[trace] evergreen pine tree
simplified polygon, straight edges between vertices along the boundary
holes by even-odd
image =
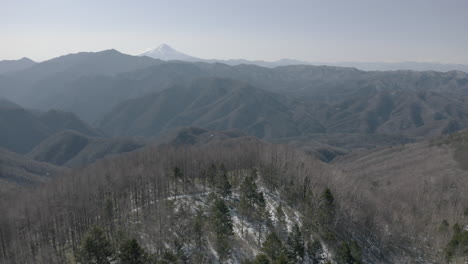
[[[338,264],[353,264],[353,260],[350,249],[348,243],[344,242],[339,246],[339,247],[336,253],[335,259],[337,263]]]
[[[177,197],[178,193],[178,189],[177,188],[179,179],[183,177],[182,171],[181,171],[179,167],[175,166],[173,169],[174,185],[175,196]]]
[[[326,188],[322,194],[320,198],[320,201],[318,211],[318,222],[320,226],[322,229],[322,231],[327,232],[331,225],[333,221],[335,211],[334,210],[335,205],[334,202],[334,198],[330,189]]]
[[[112,234],[114,233],[114,207],[112,199],[109,197],[108,196],[105,200],[104,207],[104,220],[106,221],[106,225],[109,229],[111,235]]]
[[[338,249],[335,257],[337,264],[361,264],[362,262],[361,251],[357,243],[353,241],[349,244],[345,242],[342,243]]]
[[[200,250],[202,246],[204,229],[204,224],[205,218],[203,214],[202,208],[197,208],[196,215],[195,215],[193,228],[195,237],[195,243],[197,251],[199,251]]]
[[[246,176],[243,180],[241,184],[239,192],[240,192],[240,196],[239,211],[241,215],[241,232],[243,233],[244,218],[250,218],[255,208],[255,202],[258,195],[257,191],[257,187],[254,178],[251,176]]]
[[[229,211],[229,209],[226,205],[223,199],[216,198],[213,203],[210,209],[210,221],[211,227],[215,237],[216,242],[215,243],[216,247],[215,248],[219,256],[221,262],[227,259],[229,255],[230,251],[230,239],[233,234],[233,226],[231,217]]]
[[[104,232],[101,227],[93,226],[88,232],[83,239],[80,252],[80,258],[83,263],[96,264],[106,264],[111,263],[111,259],[113,255],[113,249],[110,243],[106,237]]]
[[[313,240],[315,241],[310,242],[307,249],[311,264],[317,264],[322,263],[323,259],[322,256],[323,252],[323,248],[321,242],[317,240]]]
[[[281,204],[277,206],[275,214],[277,220],[275,224],[275,229],[280,240],[285,241],[287,238],[287,228],[286,217],[282,208],[282,206]]]
[[[264,254],[260,254],[256,256],[253,262],[253,264],[270,264],[270,261],[268,257]]]
[[[303,236],[301,231],[299,225],[296,223],[293,227],[291,232],[288,237],[287,242],[287,247],[288,257],[293,260],[296,261],[302,261],[304,257],[304,250],[305,252],[304,245]]]
[[[219,174],[217,184],[217,188],[219,195],[225,199],[229,196],[231,195],[231,185],[229,181],[227,171],[225,168],[224,164],[221,164],[219,171]]]
[[[146,263],[146,258],[144,250],[141,247],[136,240],[137,239],[126,239],[120,246],[120,251],[119,255],[120,263],[123,264],[142,264]]]
[[[263,192],[259,192],[257,195],[255,202],[256,206],[255,207],[255,213],[254,215],[256,220],[258,224],[258,244],[260,244],[261,236],[264,224],[268,221],[270,217],[269,212],[266,207],[266,202],[264,198]]]
[[[283,251],[283,246],[281,241],[278,237],[275,232],[271,232],[267,237],[264,243],[263,242],[262,251],[271,259],[269,260],[276,261],[279,257],[280,255]]]
[[[357,242],[353,240],[350,244],[349,246],[350,248],[350,252],[354,262],[352,263],[357,264],[363,263],[362,262],[362,254],[361,249],[357,243]]]
[[[286,252],[283,247],[283,249],[280,253],[277,258],[273,263],[274,264],[288,264],[290,263]]]
[[[211,188],[214,188],[216,183],[216,177],[217,169],[215,164],[213,163],[212,163],[207,172],[207,176],[209,185]]]

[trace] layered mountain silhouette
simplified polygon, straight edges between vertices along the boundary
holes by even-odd
[[[239,129],[249,134],[264,138],[291,136],[297,135],[303,132],[319,132],[324,130],[319,123],[295,115],[285,104],[285,99],[280,95],[256,88],[246,83],[230,79],[216,78],[195,80],[190,85],[172,87],[154,95],[130,100],[118,105],[100,121],[99,128],[109,134],[131,136],[155,136],[167,129],[186,126],[198,126],[214,130]]]
[[[192,56],[186,54],[176,50],[168,45],[164,43],[156,48],[143,53],[138,56],[147,56],[156,59],[167,61],[175,60],[179,61],[194,62],[221,63],[233,66],[237,65],[246,64],[255,65],[263,67],[267,67],[272,68],[280,66],[292,65],[305,64],[310,64],[307,62],[291,59],[282,59],[275,61],[252,60],[240,59],[230,59],[226,60],[208,59],[204,59]]]
[[[177,50],[164,43],[155,48],[141,54],[138,56],[145,56],[166,61],[175,60],[191,62],[221,63],[233,66],[237,65],[246,64],[272,68],[281,66],[296,65],[322,65],[344,67],[352,67],[367,71],[391,71],[402,70],[425,71],[438,71],[442,72],[455,71],[462,71],[468,73],[468,65],[463,64],[428,62],[414,62],[410,61],[404,62],[351,62],[310,62],[286,58],[275,61],[252,60],[240,59],[216,60],[218,59],[204,59],[188,55]]]
[[[19,154],[7,150],[3,148],[0,148],[0,195],[7,190],[16,188],[19,186],[30,186],[45,182],[63,171],[63,169],[48,163],[36,161]]]
[[[107,50],[100,52],[84,52],[66,55],[36,64],[26,69],[4,76],[0,76],[0,90],[1,94],[23,105],[31,105],[32,102],[40,101],[45,97],[62,93],[65,88],[74,80],[87,76],[93,76],[100,75],[107,76],[122,72],[132,71],[153,65],[158,64],[157,60],[152,59],[145,57],[137,57],[123,54],[115,50]]]
[[[95,137],[88,136],[72,130],[66,130],[52,135],[45,139],[27,154],[27,156],[35,160],[43,162],[47,162],[55,165],[71,167],[80,167],[91,163],[106,156],[118,154],[135,150],[144,146],[143,141],[133,140],[135,139]]]
[[[17,98],[22,105],[43,110],[54,108],[75,113],[82,119],[94,125],[103,127],[112,135],[157,135],[161,130],[176,126],[205,125],[210,129],[227,129],[235,127],[227,122],[215,122],[205,117],[199,120],[194,116],[190,122],[171,122],[167,124],[159,124],[150,129],[147,121],[136,121],[146,125],[112,131],[112,128],[125,127],[125,123],[118,124],[118,120],[127,118],[111,118],[112,112],[124,115],[120,107],[129,108],[134,98],[140,104],[139,97],[149,108],[152,104],[149,98],[156,100],[155,95],[167,89],[186,87],[182,95],[189,94],[193,97],[205,97],[204,89],[189,89],[195,79],[227,78],[244,82],[255,88],[241,92],[247,98],[258,98],[257,92],[273,92],[281,103],[269,102],[280,108],[274,110],[283,114],[277,116],[292,116],[279,128],[263,128],[246,126],[241,128],[248,134],[264,137],[302,136],[309,133],[356,133],[402,135],[408,137],[423,137],[450,133],[467,127],[465,102],[468,88],[468,74],[461,72],[422,72],[408,71],[368,72],[350,68],[324,66],[296,65],[269,68],[252,65],[231,66],[220,63],[215,63],[171,61],[167,62],[144,57],[126,55],[113,50],[103,52],[71,54],[38,64],[30,68],[0,78],[1,95],[11,98]],[[246,103],[240,99],[235,102],[225,101],[232,106],[236,104],[242,110]],[[259,117],[250,112],[243,114],[245,119],[255,120]],[[157,112],[139,106],[140,114],[150,112],[157,116]],[[210,116],[209,109],[205,108],[197,114]],[[298,129],[306,124],[314,129]],[[170,96],[167,91],[159,96]],[[146,119],[146,115],[136,120]]]
[[[15,152],[22,153],[28,152],[35,146],[44,139],[54,133],[65,130],[72,129],[88,135],[99,135],[100,133],[83,122],[73,113],[54,110],[43,112],[32,111],[25,109],[9,101],[3,100],[0,103],[0,133],[0,146]]]
[[[37,63],[32,60],[27,58],[21,58],[23,59],[15,60],[6,60],[0,61],[0,75],[14,73],[14,72],[24,70],[31,67]]]

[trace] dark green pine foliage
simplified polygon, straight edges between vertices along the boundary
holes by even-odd
[[[207,177],[208,183],[210,187],[210,188],[214,188],[216,184],[216,180],[217,168],[215,164],[213,163],[212,163],[209,168],[207,172]]]
[[[203,213],[203,209],[201,208],[197,208],[196,210],[196,214],[194,218],[193,229],[195,243],[197,251],[200,251],[202,247],[203,241],[204,231],[204,227],[205,217]]]
[[[275,229],[280,240],[284,241],[286,240],[288,235],[287,232],[287,228],[286,217],[282,208],[282,206],[281,204],[277,206],[275,214],[276,218]]]
[[[80,258],[81,262],[89,264],[106,264],[111,263],[112,256],[114,255],[113,249],[110,243],[106,237],[104,232],[102,228],[94,226],[88,232],[83,239],[80,252]]]
[[[223,199],[215,198],[212,205],[210,209],[210,222],[212,231],[215,237],[215,248],[218,254],[219,258],[221,262],[225,261],[229,257],[230,251],[230,240],[233,234],[233,226],[232,221],[229,210]]]
[[[258,193],[257,190],[257,186],[253,177],[251,176],[246,176],[240,186],[240,207],[241,213],[246,215],[250,217],[253,210],[254,210],[255,202],[257,198]]]
[[[322,229],[322,231],[327,231],[331,226],[332,225],[335,213],[335,207],[333,194],[329,188],[326,188],[321,195],[319,204],[318,213],[318,218],[319,224]]]
[[[270,221],[270,216],[266,206],[266,202],[262,191],[257,194],[257,198],[255,202],[255,211],[254,215],[256,220],[258,224],[258,244],[260,244],[261,237],[264,227],[265,223],[271,222]]]
[[[158,259],[160,260],[155,263],[159,264],[171,264],[178,263],[178,260],[176,255],[169,251],[165,251],[162,255],[161,259]]]
[[[361,255],[361,251],[359,247],[356,242],[351,242],[351,244],[349,244],[345,242],[343,242],[339,247],[336,253],[335,259],[337,264],[361,264],[362,262]]]
[[[323,259],[322,255],[323,253],[323,248],[321,242],[317,240],[313,240],[315,241],[311,241],[308,245],[307,250],[311,264],[317,264],[322,263]]]
[[[284,248],[277,258],[273,263],[274,264],[289,264],[290,262],[287,255],[286,250],[285,252]]]
[[[269,264],[271,263],[268,257],[264,254],[260,254],[256,256],[253,262],[253,264]]]
[[[179,180],[182,178],[183,178],[183,176],[182,172],[180,168],[176,166],[176,167],[173,168],[174,185],[174,188],[175,196],[179,195],[178,194],[178,188],[177,190]]]
[[[352,257],[353,257],[354,263],[360,264],[361,262],[362,264],[362,254],[361,249],[356,241],[352,240],[354,241],[351,241],[350,245],[349,245]]]
[[[241,217],[241,232],[243,235],[244,218],[251,218],[255,209],[255,205],[257,200],[258,195],[257,186],[254,177],[250,175],[244,178],[239,189],[240,197],[239,207],[238,207]]]
[[[468,230],[462,230],[460,226],[456,223],[453,227],[453,234],[452,238],[449,242],[445,248],[444,252],[446,261],[449,263],[454,259],[461,257],[468,257]]]
[[[231,195],[231,185],[228,178],[228,174],[224,164],[221,164],[221,165],[218,172],[217,189],[218,194],[225,199],[229,196]]]
[[[304,246],[304,242],[302,233],[298,224],[296,223],[293,227],[291,232],[288,237],[286,245],[286,249],[288,254],[289,259],[300,262],[304,259],[304,253],[305,251]]]
[[[270,260],[275,261],[279,258],[280,255],[283,251],[283,246],[281,241],[275,232],[271,232],[266,238],[265,242],[263,243],[262,250],[269,258]]]
[[[143,249],[139,244],[136,239],[125,239],[120,246],[120,251],[119,255],[120,263],[123,264],[142,264],[146,263],[147,259],[146,260],[146,255]]]

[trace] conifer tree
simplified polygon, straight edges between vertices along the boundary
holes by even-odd
[[[229,181],[227,171],[225,168],[224,164],[223,163],[220,167],[218,174],[217,187],[217,188],[219,195],[225,199],[229,196],[231,195],[231,185]]]
[[[323,259],[322,255],[323,253],[323,249],[322,244],[317,240],[313,240],[315,241],[311,241],[308,245],[307,250],[310,260],[311,264],[317,264],[322,263]]]
[[[175,166],[173,170],[174,184],[175,194],[176,198],[178,194],[178,190],[177,188],[179,179],[183,177],[182,171],[181,171],[179,167]]]
[[[101,227],[93,226],[88,232],[83,239],[80,252],[80,259],[83,263],[96,264],[106,264],[111,263],[111,259],[114,253],[112,247],[110,243],[106,237],[104,232]]]
[[[240,196],[239,211],[241,215],[241,231],[243,235],[243,230],[244,218],[249,217],[250,217],[252,213],[255,208],[255,201],[257,198],[258,193],[257,192],[257,187],[254,179],[252,176],[248,176],[243,179],[243,180],[241,184],[239,192],[240,192]]]
[[[114,207],[112,199],[109,197],[107,197],[104,204],[104,218],[106,222],[107,227],[110,229],[110,233],[113,234],[114,232]]]
[[[268,211],[266,207],[266,202],[264,198],[263,192],[259,192],[257,195],[255,202],[256,206],[255,207],[255,213],[254,215],[256,220],[258,224],[258,244],[260,244],[261,236],[264,224],[268,221],[270,217]]]
[[[212,163],[209,168],[207,172],[208,183],[209,183],[210,188],[214,188],[216,183],[216,177],[217,169],[215,164],[213,163]]]
[[[256,256],[253,262],[253,264],[270,264],[270,261],[268,257],[264,254],[260,254]]]
[[[223,199],[215,198],[212,205],[210,209],[210,221],[211,227],[215,237],[215,248],[219,256],[221,262],[225,260],[229,257],[230,251],[230,239],[233,234],[233,227],[232,220],[230,214],[229,209],[226,205]]]
[[[275,232],[271,232],[266,238],[265,242],[263,243],[262,250],[269,258],[272,261],[276,261],[279,257],[280,255],[283,251],[283,246],[281,241]]]
[[[302,261],[304,257],[304,242],[302,233],[298,224],[296,222],[293,227],[291,232],[288,236],[286,250],[287,248],[288,256],[289,258],[295,261]]]
[[[351,245],[345,242],[343,242],[338,249],[335,257],[337,264],[361,264],[362,262],[360,249],[356,242],[352,242]]]
[[[204,229],[204,225],[205,217],[201,208],[197,208],[196,215],[195,215],[193,228],[195,237],[195,243],[197,251],[201,250],[203,238]]]
[[[285,241],[287,238],[287,228],[286,217],[282,208],[282,206],[283,205],[279,204],[276,209],[276,210],[275,214],[276,218],[275,228],[278,236],[280,240]]]
[[[319,206],[318,211],[318,222],[322,230],[326,232],[329,228],[333,220],[335,213],[335,209],[334,198],[330,189],[326,188],[323,192],[320,198]]]
[[[146,255],[144,251],[136,240],[137,239],[127,239],[123,241],[123,242],[120,246],[120,251],[119,255],[120,263],[123,264],[142,264],[146,263]]]
[[[356,241],[352,240],[354,241],[351,241],[350,246],[349,244],[351,255],[353,258],[354,263],[358,264],[362,263],[362,254],[361,249]]]

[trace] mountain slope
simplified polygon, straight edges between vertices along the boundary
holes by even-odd
[[[0,92],[3,96],[11,99],[23,105],[31,107],[38,101],[45,97],[49,97],[58,93],[71,82],[82,77],[87,76],[103,75],[108,76],[123,72],[132,71],[160,63],[158,61],[147,57],[138,57],[123,54],[115,50],[107,50],[99,52],[84,52],[66,55],[36,64],[29,68],[4,77],[0,79]]]
[[[205,78],[227,78],[241,80],[255,87],[282,94],[290,100],[286,104],[303,118],[317,120],[330,133],[361,133],[402,135],[406,137],[428,137],[452,132],[468,127],[466,100],[468,100],[468,74],[461,72],[422,72],[406,71],[384,72],[366,72],[352,68],[300,65],[277,67],[272,69],[253,65],[231,66],[219,63],[164,62],[142,57],[136,57],[120,54],[115,51],[98,53],[70,55],[60,59],[82,57],[91,58],[87,62],[101,61],[89,69],[103,67],[115,56],[129,59],[134,63],[142,59],[150,62],[133,71],[112,75],[101,69],[96,70],[97,76],[76,74],[59,73],[43,81],[36,82],[33,91],[23,94],[22,98],[27,101],[26,105],[41,109],[55,108],[73,112],[86,121],[94,123],[118,104],[128,100],[152,94],[174,86],[189,86],[194,79]],[[0,82],[0,88],[15,88],[15,84],[7,82],[12,78],[1,77],[7,83]],[[20,73],[27,74],[31,69]]]
[[[355,67],[362,70],[369,71],[396,71],[401,70],[424,71],[438,71],[442,72],[455,71],[462,71],[468,74],[468,65],[464,64],[446,64],[442,63],[430,62],[398,62],[394,63],[374,62],[344,62],[340,63],[321,63],[324,64],[337,66],[344,67]]]
[[[64,171],[60,168],[47,163],[39,162],[9,151],[0,147],[0,197],[5,191],[21,186],[30,186],[47,181],[54,176]]]
[[[107,138],[91,137],[71,130],[67,130],[52,135],[44,140],[29,152],[27,156],[35,160],[43,162],[47,162],[55,165],[71,167],[80,167],[92,163],[97,160],[107,156],[132,151],[136,149],[141,148],[144,144],[135,140],[129,139]]]
[[[6,60],[0,61],[0,75],[5,74],[9,74],[14,72],[23,70],[31,67],[37,63],[27,58],[21,58],[23,59],[15,60]]]
[[[156,138],[152,145],[159,146],[186,146],[190,145],[195,146],[220,145],[224,145],[225,146],[235,144],[238,142],[245,142],[249,141],[256,142],[260,142],[261,140],[255,137],[248,136],[240,131],[239,130],[217,131],[209,130],[198,127],[183,127],[181,128],[169,129]]]
[[[81,118],[89,123],[93,123],[118,104],[129,99],[140,97],[144,95],[160,91],[177,84],[185,84],[201,76],[207,75],[195,65],[188,63],[170,62],[152,66],[133,72],[118,74],[115,76],[87,76],[73,81],[62,87],[58,88],[56,93],[37,98],[33,104],[41,109],[54,108],[74,112]]]
[[[237,128],[248,134],[266,138],[297,135],[303,131],[313,132],[322,130],[321,126],[313,120],[297,116],[284,104],[284,98],[279,95],[255,88],[245,83],[228,79],[203,79],[194,81],[190,86],[178,86],[163,91],[157,94],[127,101],[117,106],[101,120],[99,128],[113,135],[129,135],[154,136],[167,129],[185,126],[197,126],[214,130],[223,130]]]
[[[37,144],[50,135],[56,132],[68,129],[72,129],[88,135],[96,135],[100,134],[77,118],[74,114],[53,110],[43,113],[38,113],[18,107],[11,107],[11,103],[2,103],[0,106],[0,135],[0,146],[19,153],[25,153],[31,150]]]
[[[446,136],[432,141],[382,148],[371,151],[353,153],[349,155],[337,158],[332,164],[340,170],[336,175],[334,187],[342,196],[343,201],[348,201],[343,204],[350,212],[350,221],[361,222],[367,221],[374,224],[368,226],[370,231],[388,241],[399,241],[402,246],[413,243],[414,251],[423,254],[427,254],[435,261],[443,261],[443,251],[452,235],[450,230],[441,229],[445,220],[451,227],[456,223],[462,226],[466,224],[468,219],[465,213],[468,205],[468,172],[465,167],[468,150],[466,143],[467,132],[461,132],[450,136]],[[386,247],[385,242],[382,247]]]
[[[0,232],[11,234],[32,224],[25,235],[36,241],[38,248],[48,248],[52,243],[44,232],[35,235],[35,229],[58,221],[57,233],[62,235],[57,247],[67,249],[72,242],[78,245],[88,228],[83,228],[79,222],[68,221],[67,217],[44,217],[39,213],[47,207],[56,216],[80,215],[80,221],[89,225],[100,225],[111,233],[110,240],[118,244],[117,230],[123,227],[150,255],[159,260],[167,258],[195,262],[199,255],[209,263],[219,263],[220,253],[215,226],[218,222],[213,220],[214,202],[224,200],[223,211],[232,224],[232,230],[222,233],[228,237],[228,259],[233,263],[240,263],[264,252],[262,248],[267,246],[268,234],[278,234],[274,247],[290,250],[293,238],[305,247],[294,253],[292,259],[310,260],[313,240],[322,244],[322,261],[338,261],[344,244],[351,245],[362,263],[440,263],[439,258],[453,233],[448,228],[437,230],[445,217],[450,227],[467,219],[463,212],[467,203],[466,172],[459,161],[453,159],[453,148],[467,141],[465,137],[455,137],[425,145],[420,143],[351,155],[335,161],[336,169],[300,152],[281,145],[273,145],[260,141],[240,140],[231,145],[216,144],[186,145],[154,147],[100,161],[86,168],[69,173],[26,195],[16,197],[18,206],[10,206],[11,200],[0,200],[2,210]],[[13,235],[6,235],[1,245],[13,256],[27,263],[29,259],[49,259],[47,263],[63,263],[64,258],[57,249],[46,255],[35,256],[28,243]],[[254,189],[254,207],[247,210],[242,202]],[[198,129],[189,129],[181,132],[186,135],[203,135],[206,131]],[[11,247],[21,247],[22,251],[14,251]],[[225,188],[230,188],[230,192],[224,192]],[[169,256],[164,252],[175,252]],[[101,209],[106,204],[107,210]]]

